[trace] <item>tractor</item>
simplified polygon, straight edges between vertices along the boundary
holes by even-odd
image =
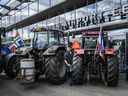
[[[0,73],[4,71],[8,77],[14,78],[15,76],[15,74],[12,74],[12,69],[14,73],[15,72],[16,74],[17,66],[17,62],[16,64],[17,60],[15,53],[14,54],[10,48],[10,45],[12,44],[3,44],[6,42],[2,42],[4,41],[2,40],[6,38],[6,35],[5,28],[1,27],[0,30]]]
[[[2,60],[1,60],[3,64],[1,64],[1,68],[2,68],[0,72],[2,72],[4,70],[6,74],[9,78],[15,78],[15,77],[17,73],[18,68],[18,64],[17,59],[18,61],[17,55],[16,57],[15,53],[13,53],[11,49],[10,49],[8,45],[3,45],[2,43],[1,50],[1,56]]]
[[[104,51],[100,53],[97,49],[97,45],[99,34],[101,32],[85,32],[82,34],[81,41],[81,49],[76,49],[74,50],[74,54],[72,68],[72,72],[74,81],[81,82],[81,83],[88,80],[91,82],[101,81],[104,82],[105,85],[110,86],[116,86],[118,85],[119,73],[119,64],[117,56],[117,50],[114,49],[113,46],[112,42],[109,39],[108,41],[108,37],[107,33],[103,33],[104,46],[104,50],[101,51]]]
[[[29,48],[24,52],[17,54],[20,59],[27,58],[33,58],[35,62],[35,80],[38,80],[40,76],[40,75],[44,75],[47,80],[48,81],[53,84],[60,84],[64,82],[65,80],[65,75],[66,73],[64,61],[64,54],[66,50],[64,43],[63,37],[63,33],[62,31],[54,30],[43,28],[37,28],[32,30],[33,33],[34,31],[34,37],[32,41],[32,48]]]

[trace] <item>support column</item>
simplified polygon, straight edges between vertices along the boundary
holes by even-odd
[[[128,33],[126,31],[126,35],[125,46],[125,58],[126,70],[126,79],[128,82]]]

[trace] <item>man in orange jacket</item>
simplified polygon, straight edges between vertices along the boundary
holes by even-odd
[[[77,50],[75,49],[80,49],[81,47],[81,46],[80,42],[76,39],[74,38],[72,42],[72,49]]]

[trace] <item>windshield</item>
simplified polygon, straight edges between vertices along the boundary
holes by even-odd
[[[36,37],[37,40],[35,41],[40,42],[47,42],[48,40],[47,32],[37,32],[39,33],[35,33],[37,34],[37,39]]]
[[[96,48],[97,40],[97,38],[85,38],[85,42],[84,47],[87,48],[93,49]]]
[[[47,32],[38,32],[36,33],[35,34],[35,39],[34,37],[35,41],[34,39],[35,43],[35,47],[39,49],[45,48],[43,47],[48,43],[47,40],[48,42],[47,36]]]
[[[53,44],[58,42],[58,34],[55,33],[57,32],[49,32],[49,44]]]
[[[38,32],[36,33],[35,31],[35,39],[34,37],[35,41],[34,39],[36,47],[41,48],[43,48],[46,44],[50,44],[50,45],[54,44],[62,42],[61,43],[63,42],[60,41],[64,41],[62,39],[61,33],[58,32],[60,31],[41,31],[43,32]]]

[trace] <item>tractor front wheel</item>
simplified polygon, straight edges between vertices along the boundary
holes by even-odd
[[[119,75],[119,66],[118,59],[115,55],[114,57],[108,58],[107,63],[107,86],[117,86],[118,85]]]
[[[79,55],[75,54],[74,54],[73,58],[73,62],[71,66],[71,83],[74,84],[82,84],[84,79],[84,76],[82,66],[82,59]]]
[[[0,64],[0,73],[2,73],[3,69],[3,64]]]
[[[17,75],[19,71],[20,64],[18,63],[20,63],[18,58],[15,56],[14,56],[11,58],[10,59],[5,68],[5,72],[7,76],[11,78],[15,78]]]
[[[63,58],[64,55],[62,51],[59,51],[56,56],[52,56],[47,58],[46,61],[46,67],[44,68],[46,68],[45,72],[46,78],[50,83],[55,84],[60,84],[64,83],[64,82],[66,79],[65,75],[66,73],[66,67],[64,61],[64,56]]]

